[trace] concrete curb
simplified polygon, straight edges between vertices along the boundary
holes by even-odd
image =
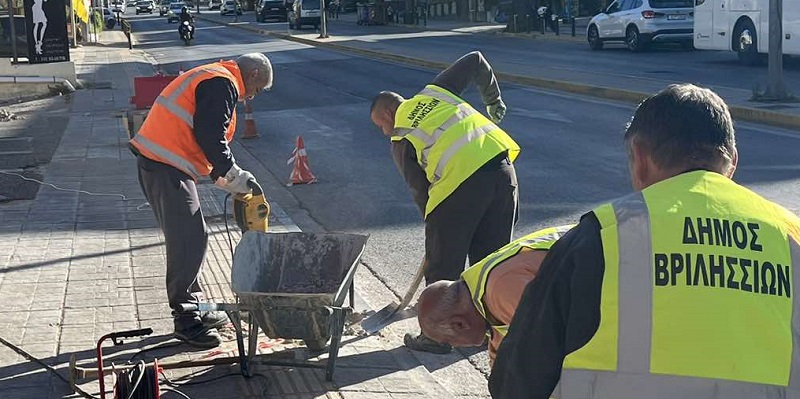
[[[622,89],[591,85],[587,84],[513,74],[495,71],[499,80],[520,85],[564,92],[611,100],[637,104],[646,98],[653,94]],[[286,40],[318,47],[327,48],[376,59],[435,69],[443,69],[449,66],[448,63],[433,61],[402,55],[387,54],[377,51],[364,49],[337,43],[314,40],[276,32],[267,31],[247,25],[233,24],[198,16],[204,20]],[[800,130],[800,115],[794,115],[732,104],[729,108],[734,119],[791,129]]]

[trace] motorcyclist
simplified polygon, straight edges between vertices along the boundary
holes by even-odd
[[[184,21],[189,22],[190,32],[190,38],[193,39],[194,33],[194,18],[189,12],[187,7],[184,5],[181,9],[181,12],[179,16],[179,32],[182,38],[182,29],[184,29]]]

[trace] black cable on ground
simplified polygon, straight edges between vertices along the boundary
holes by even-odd
[[[186,399],[193,399],[189,397],[189,396],[182,392],[178,390],[169,388],[162,388],[161,390],[162,394],[164,392],[171,392],[177,394],[182,397]]]
[[[162,370],[161,375],[165,382],[165,384],[171,387],[176,387],[196,385],[205,384],[229,377],[242,376],[240,373],[235,373],[233,372],[218,376],[202,380],[196,380],[179,383],[175,381],[179,381],[184,380],[190,377],[182,377],[175,380],[172,380],[167,377]],[[258,377],[263,378],[265,382],[265,386],[262,392],[262,396],[266,396],[270,385],[270,379],[265,374],[259,373],[253,373],[252,377]]]
[[[162,371],[161,375],[167,385],[175,387],[206,384],[207,383],[219,380],[224,378],[238,376],[242,374],[233,372],[217,376],[202,380],[194,380],[180,383],[174,382],[186,379],[188,378],[184,377],[174,380],[169,379]]]
[[[170,348],[180,346],[185,343],[181,341],[175,341],[169,340],[171,341],[164,342],[160,344],[148,348],[144,348],[140,350],[134,354],[129,358],[128,363],[132,363],[140,356],[148,352],[156,350]]]
[[[64,382],[77,393],[83,397],[89,399],[99,399],[99,398],[88,393],[76,386],[73,388],[69,380],[61,375],[58,371],[51,366],[45,363],[41,360],[31,355],[21,348],[11,343],[0,337],[0,343],[1,343],[18,354],[24,357],[28,360],[36,363],[51,373],[60,380]]]

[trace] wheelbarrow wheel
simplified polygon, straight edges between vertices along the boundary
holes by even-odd
[[[328,339],[324,338],[318,338],[314,339],[305,339],[303,340],[307,348],[312,351],[316,352],[325,350],[327,346]]]

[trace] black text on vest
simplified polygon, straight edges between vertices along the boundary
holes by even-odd
[[[429,103],[423,102],[418,102],[414,109],[411,111],[407,117],[408,121],[412,121],[412,127],[416,129],[421,122],[435,107],[439,105],[441,101],[437,99],[432,99]]]
[[[678,285],[716,287],[739,290],[759,294],[791,298],[791,285],[790,266],[768,261],[761,261],[712,253],[714,247],[735,247],[745,251],[763,252],[763,246],[759,241],[758,232],[760,227],[757,223],[725,220],[710,218],[695,218],[685,217],[682,235],[682,243],[686,246],[697,246],[697,251],[681,253],[654,253],[655,286],[674,286]]]

